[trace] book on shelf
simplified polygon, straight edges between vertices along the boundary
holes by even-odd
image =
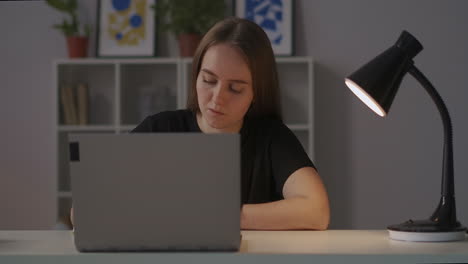
[[[62,111],[62,123],[66,125],[84,125],[88,124],[89,94],[88,86],[84,83],[80,83],[75,87],[69,84],[62,84],[60,87],[60,103]]]
[[[84,125],[88,124],[88,115],[89,95],[88,86],[83,83],[79,83],[77,87],[77,95],[78,117],[78,124],[80,125]]]
[[[67,125],[71,125],[74,124],[74,115],[72,102],[73,100],[72,96],[73,92],[72,90],[73,88],[71,85],[67,84],[62,84],[60,87],[60,97],[61,107],[63,115],[63,124]]]

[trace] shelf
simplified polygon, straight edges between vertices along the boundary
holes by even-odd
[[[177,63],[182,59],[175,57],[161,57],[159,58],[138,59],[132,58],[126,59],[118,58],[120,59],[98,58],[90,58],[64,59],[60,59],[53,61],[58,65],[88,65],[92,64],[97,65],[101,64],[102,65],[127,64],[162,64],[173,63]]]
[[[275,59],[277,63],[310,63],[312,60],[312,58],[310,57],[276,57]]]
[[[159,57],[157,58],[142,58],[138,59],[132,58],[125,59],[119,58],[120,59],[98,58],[88,58],[66,59],[59,59],[54,61],[56,64],[61,65],[79,64],[83,65],[92,64],[146,64],[157,64],[176,63],[180,62],[185,63],[191,63],[193,58],[183,57],[185,58],[173,57]],[[275,57],[276,62],[281,63],[308,63],[312,61],[312,57],[308,57]]]
[[[177,109],[178,79],[177,71],[179,66],[175,63],[160,63],[156,64],[147,62],[148,63],[126,63],[121,65],[120,70],[120,104],[121,108],[120,119],[122,124],[128,124],[139,123],[146,117],[155,113],[167,110],[173,110]]]
[[[72,193],[68,191],[69,192],[65,191],[59,191],[58,193],[58,197],[61,198],[70,198],[72,197]]]
[[[139,64],[143,65],[148,64],[154,65],[161,64],[175,64],[179,63],[180,58],[172,58],[166,57],[168,58],[162,58],[142,59],[133,59],[119,60],[118,63],[121,64]]]
[[[289,56],[282,57],[278,56],[280,57],[275,57],[276,62],[281,63],[308,63],[312,61],[312,58],[307,56],[299,57],[301,56],[293,57],[287,57]],[[186,58],[182,58],[181,60],[186,63],[191,63],[193,59],[194,58],[188,57],[184,57]]]
[[[58,131],[63,132],[81,132],[104,131],[114,131],[115,129],[115,127],[111,125],[88,125],[84,126],[76,125],[61,125],[58,127]]]
[[[74,102],[74,112],[78,113],[77,102],[77,87],[84,84],[87,88],[87,92],[82,99],[86,103],[87,107],[88,119],[86,123],[90,125],[110,125],[115,123],[116,115],[115,108],[117,107],[116,98],[116,68],[115,64],[109,63],[96,63],[90,60],[69,60],[56,64],[56,78],[54,82],[56,85],[57,111],[58,125],[77,125],[70,120],[67,121],[65,117],[64,100],[68,102]],[[72,96],[66,99],[62,98],[65,87],[71,90]]]
[[[57,137],[57,152],[56,159],[58,215],[62,222],[68,216],[71,205],[72,193],[69,162],[69,149],[68,138],[70,133],[103,133],[122,134],[130,132],[147,116],[163,111],[181,109],[186,109],[186,101],[191,82],[192,58],[171,57],[159,58],[104,58],[60,59],[53,62],[53,83],[55,87],[54,102],[56,124],[54,130]],[[280,89],[283,122],[296,136],[313,162],[314,160],[314,139],[313,110],[314,94],[313,62],[311,57],[276,57]],[[62,87],[76,87],[81,84],[86,84],[89,92],[88,117],[87,125],[64,125],[72,123],[65,121],[61,93]]]
[[[58,65],[87,65],[91,64],[98,65],[112,65],[114,64],[118,61],[114,59],[106,59],[86,58],[77,58],[75,59],[60,59],[53,61]]]
[[[288,128],[294,131],[308,131],[309,129],[309,125],[307,124],[285,124]],[[129,131],[135,128],[138,124],[134,124],[136,125],[123,125],[118,127],[117,130],[120,131]]]
[[[136,125],[122,125],[118,127],[118,131],[130,131],[134,129],[138,124],[134,124]]]
[[[310,106],[312,103],[311,92],[309,88],[310,81],[298,81],[301,80],[310,80],[309,75],[310,67],[304,67],[309,64],[287,63],[278,63],[278,72],[280,84],[280,93],[281,105],[286,107],[282,107],[283,122],[290,124],[304,124],[309,123],[309,118],[311,109]]]
[[[309,130],[309,125],[307,124],[286,124],[286,126],[290,129],[294,131],[305,131]]]

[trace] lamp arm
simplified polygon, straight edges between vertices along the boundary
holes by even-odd
[[[443,167],[442,190],[442,196],[454,196],[454,184],[453,157],[453,146],[452,125],[448,110],[441,97],[434,87],[426,77],[413,65],[409,70],[409,73],[418,81],[419,81],[429,94],[437,106],[441,116],[444,128],[444,148]]]
[[[444,131],[444,142],[442,176],[441,199],[438,207],[432,216],[431,219],[442,224],[454,224],[456,221],[455,196],[454,191],[454,180],[453,157],[453,139],[451,119],[447,108],[441,97],[429,80],[413,65],[411,65],[408,71],[426,90],[436,105],[438,109],[442,119]]]

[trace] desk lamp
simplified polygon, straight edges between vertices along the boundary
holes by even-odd
[[[419,41],[407,31],[403,31],[396,43],[345,79],[345,83],[357,97],[377,114],[383,117],[387,115],[394,98],[405,74],[410,73],[425,89],[436,105],[441,115],[444,129],[444,140],[442,182],[441,199],[435,211],[428,220],[409,220],[401,224],[391,225],[387,227],[391,239],[410,241],[447,241],[464,240],[466,228],[457,221],[454,190],[454,180],[452,138],[452,129],[451,120],[447,109],[441,97],[430,82],[414,65],[413,59],[423,48]]]

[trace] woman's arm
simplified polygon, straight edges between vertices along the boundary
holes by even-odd
[[[242,209],[241,216],[241,229],[270,230],[312,229],[319,230],[324,230],[328,228],[330,217],[330,212],[328,198],[323,182],[315,169],[311,167],[304,167],[291,174],[285,183],[283,189],[284,200],[260,204],[245,204]]]

